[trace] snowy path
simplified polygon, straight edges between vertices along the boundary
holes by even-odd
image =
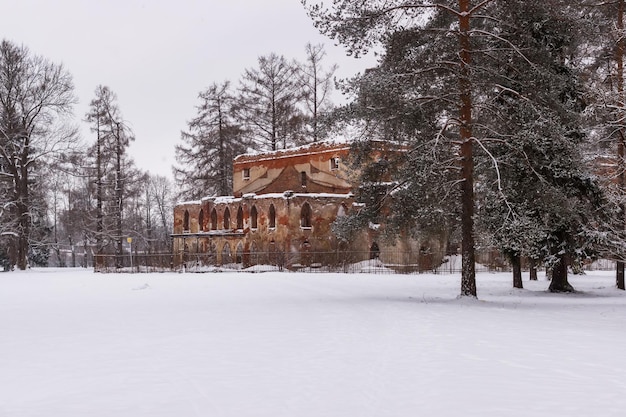
[[[402,276],[277,274],[189,274],[103,275],[81,270],[38,270],[0,275],[0,417],[194,416],[351,417],[416,416],[622,416],[626,406],[626,294],[613,288],[612,273],[596,273],[570,279],[583,294],[555,295],[546,293],[547,282],[523,282],[528,289],[512,290],[509,275],[480,274],[478,284],[480,301],[456,299],[460,279],[454,276]]]

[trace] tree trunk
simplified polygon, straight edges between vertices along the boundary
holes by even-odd
[[[29,210],[30,206],[28,182],[28,154],[24,153],[21,156],[21,165],[19,178],[16,180],[18,189],[17,208],[18,221],[17,258],[17,267],[21,270],[26,270],[28,266],[28,255],[30,231],[30,215]]]
[[[619,289],[624,290],[625,288],[625,263],[622,261],[617,261],[616,266],[616,287]]]
[[[510,260],[511,260],[513,276],[513,288],[523,288],[522,276],[521,265],[521,257],[518,255],[511,255]]]
[[[623,22],[624,12],[624,0],[619,0],[618,5],[617,28],[619,34],[619,38],[617,42],[615,57],[617,64],[617,80],[616,80],[618,96],[617,98],[621,113],[623,113],[624,99],[624,87],[623,62],[625,50],[624,49],[624,39],[623,34],[624,26]],[[625,144],[624,132],[622,126],[618,130],[618,168],[619,172],[618,179],[618,183],[620,191],[623,195],[625,188],[625,175],[624,170],[626,166],[624,159],[625,154],[624,150]],[[625,290],[624,269],[625,263],[619,260],[616,264],[616,287],[621,290]],[[621,227],[624,228],[626,219],[623,217],[626,210],[625,204],[621,204]],[[619,117],[620,121],[623,117],[621,114]]]
[[[469,67],[471,63],[470,26],[469,0],[459,0],[459,21],[460,71],[459,78],[460,100],[460,135],[461,147],[460,152],[461,160],[462,212],[461,216],[462,230],[462,242],[461,246],[462,260],[461,296],[477,297],[475,274],[475,254],[473,230],[474,201],[473,176],[473,151],[472,126],[472,105],[470,71]]]
[[[568,262],[567,255],[559,255],[559,261],[553,266],[552,271],[552,277],[549,289],[550,292],[575,292],[575,289],[569,284],[568,279],[568,274],[567,270],[568,266]]]
[[[123,188],[121,160],[122,146],[121,147],[120,127],[119,122],[117,122],[116,145],[116,210],[115,214],[116,218],[116,238],[117,242],[116,257],[116,264],[117,268],[121,268],[123,265],[123,248],[122,225],[122,213],[123,203],[122,199],[123,193]]]
[[[97,133],[96,164],[96,198],[97,202],[96,215],[96,254],[101,256],[103,249],[103,188],[102,179],[103,171],[102,166],[103,162],[102,157],[102,141],[100,129],[100,123],[98,118],[96,133]],[[98,262],[102,260],[98,258]],[[97,262],[93,264],[96,266]]]
[[[536,281],[538,280],[537,267],[537,262],[536,260],[531,258],[529,261],[529,279],[532,281]]]

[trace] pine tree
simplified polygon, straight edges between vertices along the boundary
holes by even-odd
[[[235,116],[235,98],[230,91],[230,85],[227,81],[219,85],[215,83],[198,95],[202,102],[197,108],[197,115],[188,124],[188,131],[181,133],[182,144],[176,146],[176,160],[180,166],[174,168],[175,179],[180,189],[180,196],[187,198],[200,198],[207,195],[230,195],[232,191],[232,160],[238,154],[246,151],[242,128],[237,122]]]
[[[599,195],[597,186],[581,164],[579,148],[583,140],[580,122],[581,103],[579,82],[569,60],[574,48],[572,21],[576,18],[567,1],[439,1],[421,4],[408,4],[401,1],[359,2],[346,0],[334,2],[330,11],[318,5],[309,6],[308,10],[321,30],[346,45],[355,55],[378,44],[384,48],[379,66],[346,84],[360,96],[344,113],[362,119],[368,135],[408,144],[411,150],[391,192],[395,206],[388,220],[423,231],[460,224],[462,267],[461,295],[475,296],[474,249],[474,206],[493,205],[491,221],[499,221],[504,230],[516,230],[519,242],[509,242],[507,250],[516,259],[519,246],[534,247],[540,230],[556,269],[566,274],[550,284],[554,291],[567,289],[567,257],[580,246],[584,218],[590,219],[598,208],[590,202]],[[518,196],[504,194],[524,184],[517,174],[523,172],[546,187],[539,189],[551,203],[538,207],[531,204],[536,197],[531,188],[520,190]],[[550,217],[551,207],[565,208],[575,200],[586,207],[566,213],[561,222]],[[516,221],[508,221],[512,212]]]
[[[352,0],[334,1],[330,11],[318,4],[308,6],[308,11],[321,31],[348,47],[348,51],[357,55],[372,47],[383,44],[389,44],[403,34],[413,38],[412,42],[403,42],[413,54],[411,58],[418,56],[422,59],[411,59],[412,66],[407,71],[390,69],[398,78],[405,78],[405,86],[415,85],[417,89],[403,89],[403,97],[415,109],[422,103],[436,103],[441,110],[431,124],[439,124],[442,133],[447,133],[446,148],[454,147],[457,155],[460,212],[462,265],[461,296],[476,296],[474,228],[474,152],[473,117],[476,74],[472,61],[474,51],[471,38],[472,32],[478,30],[472,25],[478,15],[484,15],[491,1],[474,2],[467,0],[413,4],[407,4],[403,1],[379,1],[361,2]],[[428,91],[428,85],[444,93],[432,94]],[[305,7],[310,2],[303,0]]]
[[[122,267],[124,202],[125,194],[130,184],[126,168],[128,164],[126,153],[127,148],[134,137],[124,120],[118,105],[116,96],[107,86],[97,86],[95,93],[95,97],[90,104],[90,108],[85,118],[92,126],[92,130],[96,135],[96,141],[94,145],[94,164],[96,192],[96,202],[95,237],[98,255],[104,252],[106,246],[113,245],[116,255],[116,263],[117,267]]]
[[[590,150],[593,159],[603,159],[604,165],[608,161],[613,161],[613,167],[608,173],[604,186],[609,192],[616,207],[613,233],[620,238],[613,238],[614,243],[606,248],[605,256],[616,260],[616,287],[622,290],[626,289],[624,275],[626,254],[623,243],[626,232],[626,178],[625,174],[626,166],[625,158],[626,98],[624,84],[624,63],[626,51],[626,41],[624,37],[624,15],[626,4],[625,0],[618,0],[609,2],[584,1],[580,3],[589,24],[586,32],[586,55],[585,66],[587,83],[592,93],[588,95],[589,104],[588,119],[590,133],[595,139],[594,146]]]

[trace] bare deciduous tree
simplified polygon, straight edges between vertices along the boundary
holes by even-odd
[[[258,58],[258,68],[252,68],[246,69],[241,79],[239,109],[241,113],[240,119],[245,121],[251,140],[255,141],[257,149],[274,150],[287,147],[301,142],[302,115],[297,108],[301,93],[298,87],[295,66],[287,61],[284,57],[273,53]]]
[[[323,116],[329,112],[333,107],[330,99],[330,95],[333,89],[333,76],[338,67],[334,64],[326,71],[322,64],[325,57],[326,53],[322,44],[315,45],[308,43],[305,48],[306,52],[306,61],[298,66],[299,82],[302,90],[303,102],[305,110],[306,124],[308,128],[307,136],[314,142],[324,138],[324,130],[322,124]]]
[[[37,176],[51,160],[71,149],[77,140],[77,131],[72,125],[69,118],[76,100],[71,76],[62,65],[55,64],[40,56],[34,55],[24,46],[18,46],[4,39],[0,45],[0,173],[8,192],[2,203],[3,233],[10,236],[13,260],[19,269],[25,269],[28,264],[28,255],[31,232],[33,208],[35,203],[31,191],[37,180]]]

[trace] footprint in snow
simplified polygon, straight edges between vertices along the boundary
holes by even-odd
[[[151,289],[150,285],[146,283],[142,285],[137,287],[133,288],[133,290],[142,290]]]

